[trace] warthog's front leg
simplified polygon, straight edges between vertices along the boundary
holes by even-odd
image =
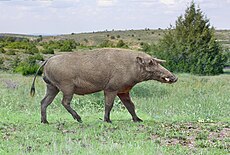
[[[131,100],[129,93],[120,93],[122,94],[118,94],[118,96],[127,109],[131,115],[134,122],[142,122],[142,120],[136,115],[135,111],[135,107],[132,101]]]
[[[110,123],[111,123],[110,116],[110,112],[113,106],[115,97],[116,97],[117,91],[114,92],[104,91],[105,101],[105,108],[104,121]]]

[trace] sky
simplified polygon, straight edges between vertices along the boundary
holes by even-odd
[[[38,34],[63,34],[87,32],[93,32],[108,30],[123,30],[138,29],[151,28],[149,29],[167,28],[171,25],[175,25],[175,22],[180,15],[184,14],[185,10],[190,4],[191,0],[0,0],[0,33]],[[218,29],[230,29],[230,0],[193,0],[198,5],[210,21],[211,25]]]

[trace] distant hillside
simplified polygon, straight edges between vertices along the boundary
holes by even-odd
[[[216,33],[217,40],[222,43],[224,47],[226,47],[230,48],[230,30],[217,30]]]
[[[6,34],[0,33],[0,37],[5,36],[24,38],[27,38],[31,40],[35,40],[40,38],[41,37],[42,37],[42,41],[46,42],[52,40],[58,40],[73,39],[83,45],[88,46],[97,46],[101,44],[104,41],[108,40],[112,42],[116,43],[120,40],[123,40],[130,48],[135,49],[139,49],[142,42],[149,43],[155,43],[160,40],[159,39],[163,37],[164,33],[167,30],[160,29],[154,30],[148,29],[144,29],[146,30],[135,30],[115,31],[103,31],[99,32],[83,33],[77,33],[58,35],[51,36],[33,35],[12,34]],[[217,40],[223,44],[225,48],[226,47],[230,48],[230,30],[216,30],[216,34]]]
[[[82,33],[74,34],[76,33],[62,35],[54,36],[43,37],[43,41],[55,40],[66,39],[73,39],[78,42],[88,46],[96,46],[106,40],[109,40],[113,42],[119,42],[117,41],[122,40],[127,44],[128,44],[130,48],[137,49],[139,48],[141,43],[143,42],[148,43],[155,43],[160,40],[159,39],[163,37],[164,33],[167,30],[158,29],[156,30],[147,29],[143,30],[136,30],[116,31],[106,31],[98,32],[86,33]],[[217,30],[216,33],[217,40],[222,43],[225,47],[229,47],[230,49],[230,30]]]
[[[123,40],[130,48],[137,49],[140,47],[140,43],[142,42],[153,43],[158,41],[163,35],[164,31],[162,30],[129,30],[125,31],[108,31],[98,32],[88,33],[84,33],[74,34],[76,33],[61,35],[55,36],[43,37],[43,41],[69,39],[73,39],[77,42],[86,46],[97,46],[104,42],[108,40],[114,43],[116,43],[120,40]]]

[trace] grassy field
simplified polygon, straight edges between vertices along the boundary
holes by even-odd
[[[103,114],[103,93],[81,96],[75,96],[72,102],[72,106],[82,117],[83,123],[78,123],[73,120],[71,116],[60,103],[62,95],[61,92],[47,110],[49,125],[44,125],[40,123],[40,102],[45,92],[45,85],[40,76],[37,80],[36,85],[36,94],[33,99],[29,95],[32,77],[24,77],[20,75],[0,72],[0,155],[9,154],[79,154],[138,154],[198,154],[230,154],[230,119],[229,115],[230,107],[230,99],[229,95],[230,91],[230,72],[217,76],[195,76],[187,74],[178,74],[179,79],[177,83],[172,85],[163,84],[153,81],[145,82],[138,85],[132,90],[132,95],[136,106],[137,114],[145,121],[142,123],[133,123],[130,116],[118,99],[116,99],[114,107],[111,113],[112,124],[102,122]]]

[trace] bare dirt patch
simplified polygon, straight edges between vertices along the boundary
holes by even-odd
[[[164,145],[168,146],[173,145],[180,145],[191,148],[199,147],[204,148],[209,147],[213,147],[223,149],[230,151],[230,130],[229,123],[200,123],[195,122],[191,123],[181,123],[165,124],[161,126],[162,128],[157,132],[153,134],[151,134],[151,139],[155,142],[161,144],[159,145]]]

